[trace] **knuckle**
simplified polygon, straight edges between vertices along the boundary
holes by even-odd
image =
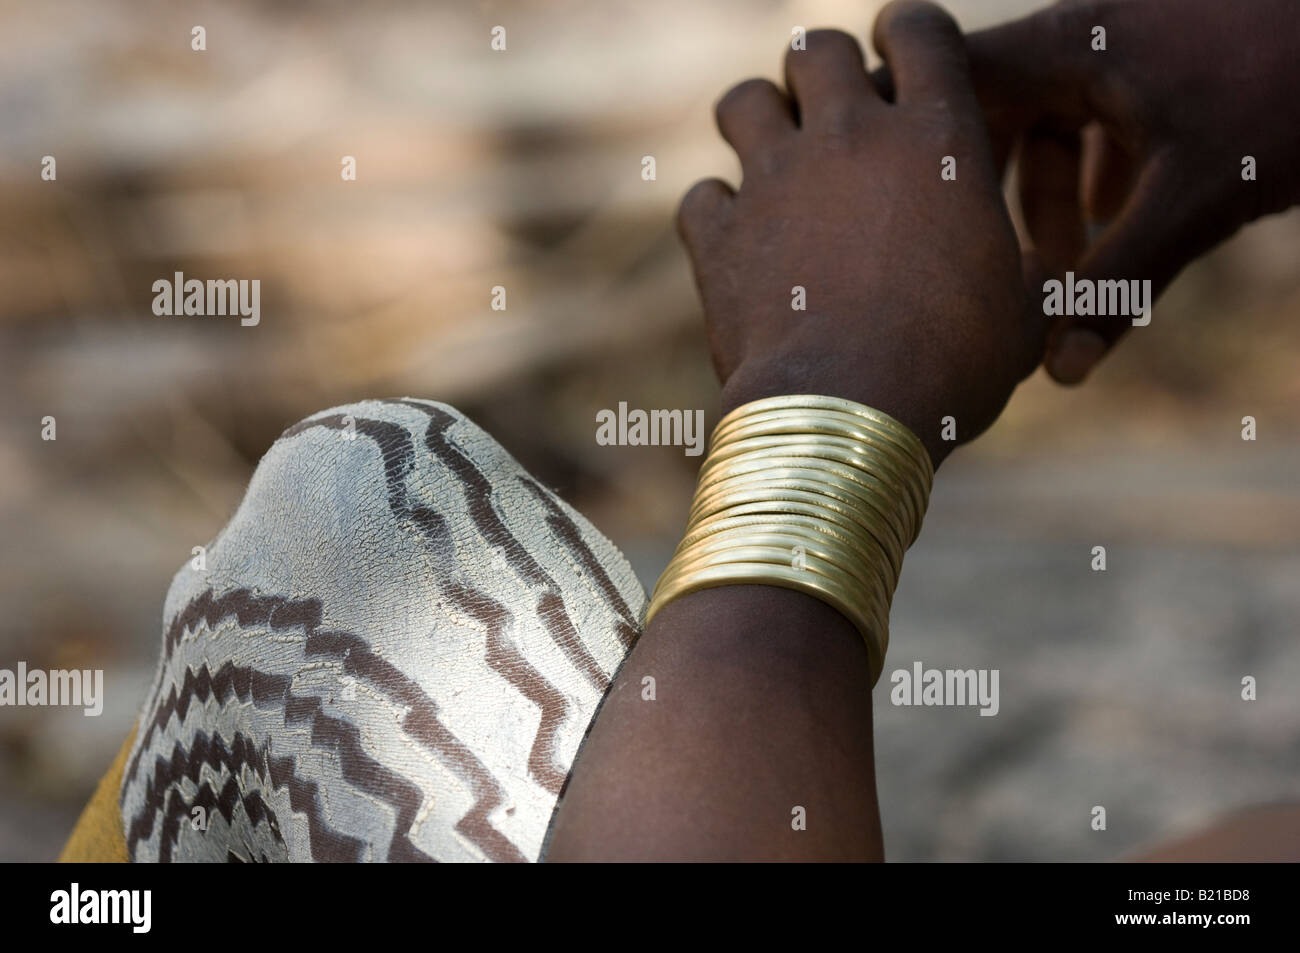
[[[978,138],[979,129],[970,123],[963,112],[946,97],[938,97],[926,102],[913,105],[911,118],[922,141],[945,154],[958,154],[968,149],[973,137]]]
[[[721,183],[715,179],[706,179],[695,183],[685,194],[679,204],[677,212],[677,225],[683,235],[696,234],[706,224],[716,219],[720,201]]]
[[[720,98],[715,107],[715,113],[720,121],[731,114],[743,112],[759,99],[768,97],[777,91],[769,80],[758,78],[751,78],[737,84],[730,89]]]
[[[959,36],[960,32],[955,21],[948,12],[936,5],[922,0],[894,0],[881,14],[888,31],[903,34],[916,34],[928,37],[947,35]]]
[[[862,49],[856,38],[844,31],[835,29],[817,29],[808,34],[807,50],[813,57],[831,61],[852,60],[863,62]]]
[[[856,39],[850,34],[842,30],[830,28],[820,28],[810,31],[807,35],[810,50],[815,46],[828,50],[839,49],[859,49]]]
[[[684,217],[693,213],[706,198],[706,194],[712,190],[713,180],[706,179],[695,182],[686,192],[680,202],[678,212],[679,216]]]
[[[857,103],[847,100],[837,100],[825,103],[818,112],[818,124],[824,138],[832,141],[853,140],[864,128],[864,119]]]
[[[784,149],[770,148],[764,148],[755,151],[750,158],[750,168],[755,172],[764,177],[777,177],[789,168],[789,159],[788,154]]]

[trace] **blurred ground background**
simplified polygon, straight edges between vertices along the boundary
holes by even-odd
[[[864,35],[878,5],[870,2],[441,3],[78,2],[0,4],[0,666],[106,668],[107,703],[100,719],[53,709],[0,709],[0,859],[51,859],[134,718],[154,665],[163,596],[173,571],[233,513],[255,462],[284,427],[317,410],[368,396],[416,395],[456,402],[620,545],[649,587],[680,536],[696,463],[677,449],[597,447],[593,415],[603,407],[705,407],[712,427],[717,400],[687,266],[670,224],[676,200],[695,178],[739,171],[711,126],[711,102],[746,75],[776,76],[791,26],[837,25]],[[896,707],[876,692],[880,790],[889,856],[899,860],[1106,860],[1248,804],[1299,796],[1300,542],[1300,217],[1261,222],[1187,272],[1088,387],[1070,392],[1033,377],[991,433],[947,462],[897,596],[888,667],[999,668],[1002,713]],[[262,322],[153,316],[151,282],[179,270],[190,276],[262,279]],[[966,28],[992,24],[1038,4],[951,0]],[[489,51],[489,29],[507,25],[508,52]],[[1092,546],[1107,546],[1109,572],[1089,571]],[[1241,676],[1258,677],[1259,701],[1240,701]],[[1090,808],[1107,806],[1109,830],[1089,830]],[[358,181],[340,181],[341,156],[357,156]],[[1259,441],[1239,439],[1244,414],[1258,418]],[[58,441],[40,441],[42,416],[58,418]],[[508,288],[508,311],[489,309],[492,286]],[[207,52],[190,51],[192,25],[207,28]],[[57,182],[39,180],[44,154],[57,157]],[[657,158],[657,182],[640,179],[645,154]]]

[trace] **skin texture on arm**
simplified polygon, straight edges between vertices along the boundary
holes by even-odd
[[[871,860],[883,857],[875,784],[868,660],[862,638],[843,615],[804,593],[764,586],[729,586],[688,594],[665,607],[638,641],[605,700],[556,817],[546,859],[556,861]],[[642,698],[642,678],[655,677],[655,701]],[[795,808],[805,809],[807,830],[792,829]]]
[[[928,3],[901,3],[885,9],[873,37],[898,80],[895,103],[881,99],[865,70],[861,49],[850,36],[834,31],[809,32],[806,49],[786,54],[786,91],[755,79],[734,88],[717,106],[719,128],[741,157],[744,180],[738,193],[717,179],[699,183],[684,199],[678,220],[702,296],[712,356],[723,386],[723,413],[751,400],[778,394],[813,393],[846,398],[881,409],[912,428],[938,465],[955,444],[941,439],[942,417],[955,417],[958,442],[971,439],[992,424],[1016,385],[1042,358],[1044,319],[1027,308],[1016,240],[1000,192],[994,159],[968,75],[960,34],[949,16]],[[551,860],[869,860],[883,857],[874,775],[868,659],[860,634],[832,608],[809,596],[772,586],[724,586],[681,597],[656,616],[629,655],[592,726],[554,820],[545,857]],[[807,312],[791,311],[792,288],[806,289]],[[655,700],[643,698],[642,678],[655,678]],[[801,807],[807,830],[792,828]],[[950,159],[956,179],[940,175]]]

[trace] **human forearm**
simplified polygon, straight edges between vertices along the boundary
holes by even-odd
[[[1026,307],[1017,248],[954,23],[933,5],[892,5],[877,24],[877,45],[898,70],[896,103],[882,101],[865,73],[860,47],[846,34],[817,30],[786,57],[788,96],[771,83],[752,80],[733,89],[718,105],[719,127],[739,153],[745,178],[739,193],[716,179],[700,183],[685,197],[678,217],[703,300],[714,364],[723,382],[723,411],[737,410],[744,423],[724,417],[703,468],[688,532],[652,601],[651,620],[598,714],[556,814],[549,859],[864,859],[882,856],[871,738],[871,687],[883,664],[888,606],[904,551],[918,532],[934,466],[957,444],[977,436],[996,418],[1015,386],[1042,357],[1044,320]],[[948,166],[963,169],[956,179],[940,175]],[[948,225],[965,223],[961,238]]]
[[[600,711],[556,816],[546,857],[555,860],[879,860],[882,850],[875,786],[868,656],[863,640],[847,619],[825,604],[803,593],[768,586],[730,586],[694,592],[667,605],[648,627],[623,666]],[[647,678],[653,679],[653,700],[646,699]],[[800,808],[807,823],[797,830]]]

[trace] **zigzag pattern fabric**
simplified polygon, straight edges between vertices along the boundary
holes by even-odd
[[[288,429],[261,460],[238,512],[206,552],[206,568],[188,564],[173,579],[165,605],[161,658],[123,775],[119,801],[128,853],[134,861],[532,861],[538,859],[549,822],[577,750],[612,677],[640,630],[647,599],[625,558],[587,520],[531,477],[496,441],[453,408],[433,401],[402,399],[359,403],[322,412]]]

